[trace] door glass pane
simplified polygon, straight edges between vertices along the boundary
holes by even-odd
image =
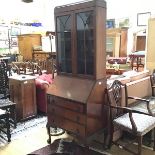
[[[61,72],[71,73],[72,72],[71,59],[71,16],[69,15],[65,15],[67,16],[63,16],[57,17],[57,45],[58,51],[57,49],[58,53],[58,70]]]
[[[85,12],[77,13],[76,16],[77,36],[77,70],[78,74],[84,74],[93,75],[94,67],[94,42],[93,37],[94,33],[93,24],[93,11],[87,11],[89,12]]]

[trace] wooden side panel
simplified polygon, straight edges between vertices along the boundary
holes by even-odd
[[[107,121],[106,123],[107,118],[106,117],[104,112],[103,114],[103,108],[105,100],[104,97],[104,93],[106,86],[106,79],[104,79],[96,81],[96,83],[90,94],[87,105],[87,130],[89,134],[97,131],[103,128],[107,125]]]
[[[36,97],[36,93],[35,89],[36,91],[34,80],[30,81],[28,83],[24,83],[22,86],[22,91],[23,91],[22,93],[24,94],[23,97],[24,104],[23,105],[24,109],[23,107],[23,117],[26,118],[33,116],[37,115],[36,114],[36,99],[35,95]]]
[[[96,10],[96,35],[94,39],[96,42],[96,69],[95,67],[96,75],[96,79],[101,79],[105,77],[106,75],[106,66],[105,68],[106,64],[106,20],[105,22],[106,18],[106,8],[104,8],[98,7]]]

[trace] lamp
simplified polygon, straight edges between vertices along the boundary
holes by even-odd
[[[22,0],[22,2],[29,3],[33,2],[33,0]]]

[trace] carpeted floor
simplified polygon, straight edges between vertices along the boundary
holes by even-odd
[[[24,122],[21,122],[17,123],[17,128],[15,129],[11,128],[12,131],[11,132],[12,139],[16,139],[17,138],[22,134],[22,136],[27,135],[28,132],[32,132],[31,131],[39,126],[40,127],[45,127],[47,122],[47,117],[45,116],[39,116],[41,115],[37,116],[37,117]]]
[[[21,134],[23,137],[29,134],[30,131],[31,133],[33,129],[34,131],[38,126],[41,127],[46,127],[47,119],[47,117],[45,116],[39,115],[36,117],[26,121],[20,122],[17,123],[17,127],[15,128],[11,127],[11,140],[14,140],[20,138]],[[4,138],[0,138],[0,145],[4,144],[2,143],[7,143],[6,138],[7,140],[6,135],[1,135],[5,138],[3,139]]]
[[[48,145],[47,142],[48,136],[46,132],[46,128],[47,118],[46,116],[39,116],[37,117],[32,119],[24,122],[21,122],[17,124],[17,128],[15,129],[12,128],[12,141],[9,145],[7,142],[0,138],[0,154],[9,155],[7,154],[13,155],[15,154],[20,155],[24,155],[38,149]],[[113,155],[129,155],[132,153],[129,153],[114,145],[108,150],[103,150],[103,149],[102,145],[98,144],[98,147],[96,143],[95,147],[97,150],[105,151]],[[144,146],[142,150],[142,154],[145,155],[155,155],[155,152],[151,150],[153,149],[150,147],[146,147]],[[136,149],[136,145],[131,145],[130,148],[134,150]],[[52,139],[60,138],[56,136],[53,136]],[[65,134],[61,136],[63,136],[64,137],[69,137]],[[25,146],[29,147],[28,148],[24,150]],[[100,137],[97,138],[100,139]],[[31,144],[32,142],[33,144],[33,145]]]
[[[29,155],[55,155],[59,154],[66,155],[112,155],[104,151],[100,152],[93,150],[91,148],[79,145],[79,144],[74,141],[67,138],[61,138],[63,139],[58,139],[56,140],[51,144],[37,150],[33,152],[28,154]]]

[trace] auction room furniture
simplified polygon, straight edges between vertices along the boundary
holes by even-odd
[[[110,28],[106,30],[107,35],[106,40],[106,55],[108,55],[112,57],[126,57],[127,55],[127,40],[128,32],[128,28]]]
[[[32,117],[36,116],[37,111],[36,108],[36,95],[35,76],[25,75],[17,75],[15,76],[10,76],[9,79],[10,97],[10,99],[11,101],[16,103],[16,109],[17,121],[26,119]]]
[[[16,114],[15,109],[16,103],[11,102],[9,99],[9,86],[8,82],[7,69],[7,64],[5,62],[1,61],[0,64],[0,109],[2,109],[6,111],[7,111],[7,112],[9,115],[9,120],[11,124],[12,122],[15,128],[16,126]]]
[[[137,71],[138,71],[139,67],[143,67],[144,69],[144,64],[145,62],[141,60],[145,58],[145,51],[138,51],[136,52],[131,53],[130,52],[129,57],[131,61],[131,68],[133,69],[135,66]]]
[[[89,137],[101,129],[106,125],[104,114],[102,113],[102,109],[104,101],[104,97],[103,96],[106,85],[106,40],[106,30],[105,26],[106,18],[106,2],[103,0],[92,0],[90,1],[80,2],[76,4],[72,4],[55,8],[56,35],[57,57],[57,75],[52,83],[49,87],[47,91],[47,113],[48,119],[47,126],[49,137],[48,142],[51,142],[50,127],[56,127],[61,128],[84,140],[83,142]]]
[[[155,93],[154,95],[155,91],[155,75],[153,72],[151,76],[150,74],[150,79],[152,94],[150,96],[146,96],[142,98],[137,98],[138,101],[134,103],[129,105],[129,107],[133,109],[134,110],[147,114],[153,116],[155,116]]]
[[[145,51],[146,49],[146,30],[141,30],[133,34],[133,51]]]
[[[110,145],[113,143],[134,154],[141,155],[142,153],[142,144],[143,136],[150,131],[153,130],[155,134],[155,117],[150,116],[146,114],[142,114],[134,111],[130,108],[125,106],[122,107],[122,100],[123,90],[127,91],[126,85],[123,85],[120,81],[116,80],[112,83],[112,84],[110,88],[107,89],[108,101],[109,101],[105,106],[109,112],[109,133]],[[123,131],[127,132],[133,136],[135,136],[137,140],[138,146],[138,151],[134,152],[131,148],[130,150],[128,142],[126,146],[123,142],[123,145],[117,141],[113,141],[113,136],[114,132],[117,128],[117,130],[119,129]],[[155,150],[155,140],[154,138],[153,150]]]
[[[11,140],[10,124],[9,119],[9,113],[5,111],[7,110],[3,110],[0,108],[0,135],[3,139],[4,138],[2,134],[1,133],[3,133],[7,135],[7,139],[9,143]]]
[[[43,74],[39,76],[38,76],[35,81],[36,87],[36,96],[37,110],[40,112],[47,113],[47,103],[46,92],[49,86],[49,83],[50,85],[53,81],[52,74]]]
[[[31,60],[32,58],[33,48],[36,47],[41,46],[41,35],[39,34],[24,34],[22,35],[18,35],[18,46],[20,55],[22,55],[24,60]]]
[[[54,58],[56,53],[54,52],[49,52],[39,51],[33,50],[32,56],[33,58],[33,60],[46,60],[51,57],[53,56]]]

